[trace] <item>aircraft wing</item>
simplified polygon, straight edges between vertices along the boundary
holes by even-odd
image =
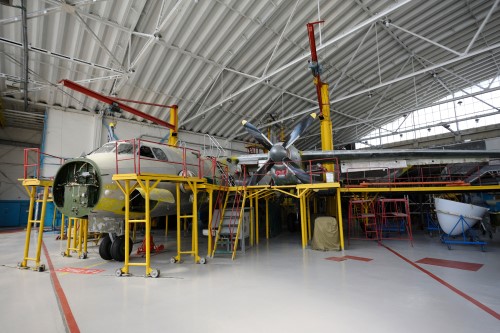
[[[264,154],[250,154],[240,155],[233,158],[233,159],[237,161],[238,164],[243,165],[258,165],[260,160],[261,161],[265,162],[268,158],[268,154]]]
[[[311,161],[322,163],[329,162],[327,160],[338,159],[344,173],[348,169],[368,169],[391,168],[401,168],[409,166],[439,164],[461,163],[474,162],[486,162],[492,159],[500,159],[500,151],[496,150],[456,150],[434,149],[414,149],[386,150],[383,149],[379,150],[343,150],[321,151],[301,151],[301,157],[304,162]]]

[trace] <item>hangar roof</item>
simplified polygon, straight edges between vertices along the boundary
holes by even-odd
[[[287,132],[306,114],[319,111],[309,63],[310,51],[306,23],[324,19],[324,24],[315,26],[319,61],[323,68],[322,80],[329,84],[335,145],[355,142],[374,129],[416,109],[429,105],[450,94],[500,75],[500,17],[499,0],[484,1],[338,0],[271,0],[267,1],[203,0],[154,1],[136,0],[34,0],[27,2],[27,25],[29,49],[29,113],[23,111],[22,72],[23,46],[21,9],[0,4],[0,89],[5,105],[4,115],[8,123],[31,127],[42,127],[44,106],[55,106],[93,112],[103,107],[100,102],[63,87],[57,82],[68,79],[107,95],[159,104],[178,105],[181,129],[233,139],[252,140],[241,127],[241,119],[247,119],[261,129],[274,125],[283,126]],[[299,149],[310,149],[320,144],[319,124],[308,129],[307,139],[296,142]],[[144,112],[168,121],[168,110],[161,107],[130,104]],[[135,118],[132,114],[124,113],[122,117]]]

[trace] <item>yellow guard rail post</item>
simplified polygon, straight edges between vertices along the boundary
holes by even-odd
[[[197,199],[198,195],[198,186],[197,179],[190,179],[186,177],[185,181],[189,186],[191,188],[193,197],[192,208],[192,215],[181,215],[180,206],[181,195],[180,192],[180,184],[178,181],[176,184],[177,220],[177,255],[171,258],[170,261],[172,263],[180,262],[183,254],[190,254],[194,256],[195,263],[206,264],[206,258],[199,256],[198,225],[198,216],[197,212],[198,208],[198,203]],[[181,218],[191,218],[192,222],[192,228],[191,251],[182,251],[181,242]]]
[[[80,259],[86,259],[88,254],[87,250],[88,230],[88,220],[86,219],[74,218],[70,217],[68,218],[67,239],[67,246],[65,251],[60,254],[66,257],[71,257],[71,251],[77,252]],[[73,240],[73,246],[70,245]],[[84,248],[82,252],[82,244]]]
[[[43,239],[44,223],[47,203],[49,195],[49,188],[53,186],[53,181],[34,179],[23,179],[22,184],[28,193],[30,200],[26,233],[24,253],[22,262],[18,263],[18,268],[27,269],[27,261],[35,261],[35,266],[33,270],[41,272],[45,271],[45,265],[40,263],[41,248]],[[39,232],[37,242],[35,257],[28,257],[30,244],[32,227],[38,223],[39,225]],[[42,203],[41,212],[39,221],[34,214],[35,202]],[[43,196],[41,200],[37,200],[37,187],[43,187]]]
[[[160,275],[160,270],[151,268],[150,265],[150,239],[151,227],[150,204],[150,195],[152,190],[159,184],[160,180],[145,176],[140,178],[136,175],[136,183],[131,187],[130,180],[132,179],[124,179],[125,187],[116,179],[117,186],[121,189],[125,196],[125,255],[124,266],[115,271],[115,276],[129,275],[129,266],[145,266],[145,276],[156,278]],[[130,223],[145,223],[146,257],[146,261],[139,263],[130,263],[130,241]],[[145,205],[144,219],[130,219],[130,195],[137,186],[141,187],[144,193]],[[153,184],[149,183],[152,181],[154,182]]]

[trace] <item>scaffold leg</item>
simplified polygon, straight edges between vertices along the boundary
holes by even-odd
[[[40,264],[41,246],[42,248],[45,215],[49,192],[49,188],[52,183],[39,181],[39,185],[27,185],[23,184],[30,197],[30,202],[27,225],[23,260],[17,266],[24,269],[28,268],[27,261],[35,261],[35,267],[32,269],[41,272],[45,270],[45,264]],[[35,258],[29,257],[28,258],[32,227],[38,223],[38,227],[39,225]],[[41,209],[40,220],[37,220],[34,214],[34,207],[36,202],[41,203]],[[42,200],[37,200],[37,187],[39,186],[43,187],[43,195]]]

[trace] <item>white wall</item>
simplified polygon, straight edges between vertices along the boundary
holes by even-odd
[[[28,200],[28,195],[18,179],[24,178],[24,150],[23,143],[38,145],[41,143],[41,131],[7,127],[0,129],[0,139],[6,143],[11,142],[16,142],[21,146],[6,145],[0,144],[0,200]]]
[[[98,119],[98,116],[90,113],[68,112],[57,109],[49,109],[47,119],[43,153],[64,158],[73,158],[89,152],[94,149],[95,140],[94,129],[95,123]],[[58,160],[45,160],[42,175],[44,177],[54,177],[59,167]]]
[[[169,129],[152,124],[142,123],[111,117],[105,117],[87,112],[73,111],[64,111],[57,109],[49,109],[48,113],[44,149],[44,153],[65,158],[73,158],[92,151],[108,141],[108,126],[110,122],[116,123],[115,134],[120,140],[139,138],[157,142],[169,134]],[[204,145],[210,147],[210,141],[208,137],[202,134],[180,131],[179,138],[188,148],[195,149],[203,152]],[[244,142],[231,142],[218,138],[216,139],[225,150],[227,156],[243,154],[246,150]],[[42,174],[45,177],[54,177],[58,167],[55,159],[45,163]]]
[[[4,145],[0,145],[0,200],[27,200],[28,196],[26,191],[18,179],[23,178],[24,152],[24,148]]]

